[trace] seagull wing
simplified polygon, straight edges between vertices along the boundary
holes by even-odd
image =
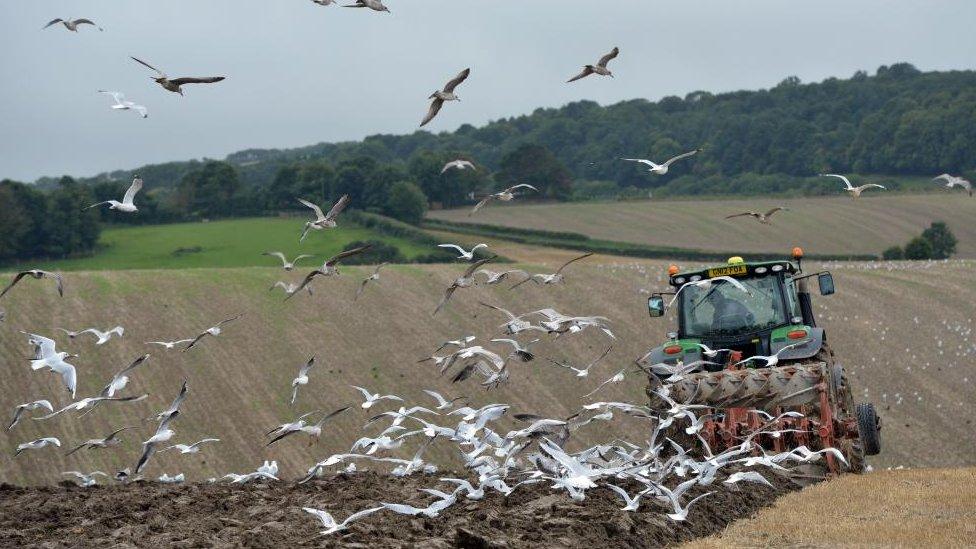
[[[329,220],[333,220],[344,210],[351,200],[347,193],[339,198],[325,217]]]
[[[438,247],[445,248],[453,248],[457,250],[460,254],[466,254],[467,252],[461,247],[457,245],[453,244],[439,244]]]
[[[470,73],[470,68],[466,68],[458,74],[455,78],[451,80],[444,86],[443,91],[446,93],[450,93],[468,77]]]
[[[133,57],[130,58],[139,63],[152,70],[158,74],[163,77],[166,77],[165,73],[159,70],[147,63],[137,58]]]
[[[584,66],[583,70],[577,75],[568,80],[567,83],[571,83],[575,81],[579,80],[587,76],[588,76],[594,72],[590,66],[586,65],[588,66]]]
[[[58,23],[60,23],[64,21],[60,18],[56,18],[48,23],[43,27],[42,26],[42,30],[47,28]]]
[[[177,86],[180,86],[188,84],[202,84],[219,82],[225,79],[222,75],[217,77],[183,77],[169,80],[171,83]]]
[[[597,65],[605,68],[609,62],[615,58],[619,55],[619,47],[614,47],[610,52],[599,59]]]
[[[764,215],[768,217],[779,211],[785,210],[788,208],[780,207],[774,207],[766,212]]]
[[[472,215],[478,211],[483,207],[490,201],[495,198],[495,195],[488,195],[483,199],[476,204],[473,209],[469,215]]]
[[[21,272],[15,275],[14,279],[6,286],[2,292],[0,292],[0,297],[2,297],[12,288],[23,278],[29,274],[26,270],[25,272]]]
[[[485,264],[493,260],[490,258],[485,258],[474,263],[468,267],[465,271],[463,275],[464,278],[470,278],[476,270],[477,270]]]
[[[338,263],[342,260],[349,257],[363,253],[368,250],[373,246],[371,245],[367,245],[348,250],[343,251],[326,261],[326,265],[330,266],[334,265]]]
[[[143,181],[140,177],[135,177],[132,182],[130,186],[125,193],[122,202],[125,204],[132,204],[135,196],[143,187]]]
[[[646,165],[652,168],[656,168],[659,167],[657,164],[647,159],[625,158],[621,158],[621,160],[641,163]]]
[[[845,176],[837,174],[819,174],[822,176],[831,177],[835,177],[841,179],[845,183],[846,189],[852,189],[854,188],[850,181]]]
[[[316,276],[325,275],[323,271],[317,269],[312,271],[306,276],[298,287],[294,292],[290,293],[285,297],[285,301],[290,299],[308,286]]]
[[[277,257],[279,258],[283,265],[287,264],[287,260],[285,256],[282,252],[277,251],[273,252],[265,252],[261,254],[265,256],[270,256]]]
[[[321,220],[325,218],[325,217],[321,209],[318,205],[304,199],[298,198],[297,200],[302,204],[312,209],[317,219],[317,220]]]
[[[735,214],[727,216],[726,217],[725,219],[730,219],[740,217],[749,216],[758,217],[758,213],[751,211],[747,211],[749,212],[738,213],[740,214]]]
[[[561,266],[557,270],[555,274],[560,274],[566,267],[574,262],[587,258],[593,255],[593,252],[588,252],[565,263]]]
[[[439,112],[444,102],[441,98],[435,97],[432,101],[430,105],[429,109],[426,115],[420,124],[420,127],[422,127],[431,121]]]
[[[691,156],[701,151],[703,149],[695,149],[695,150],[684,153],[671,158],[666,161],[662,166],[668,166],[674,162],[681,159]]]

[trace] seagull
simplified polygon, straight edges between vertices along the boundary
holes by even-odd
[[[3,291],[0,291],[0,299],[22,279],[28,276],[36,280],[39,280],[45,278],[52,278],[55,280],[57,289],[59,296],[63,297],[63,277],[59,274],[37,269],[33,269],[17,273],[9,285],[5,287]]]
[[[357,290],[357,292],[354,300],[358,300],[361,296],[369,282],[375,281],[379,281],[379,271],[389,263],[384,262],[376,266],[372,274],[364,279],[363,280]]]
[[[305,425],[305,419],[314,414],[318,413],[320,410],[314,410],[300,416],[294,421],[281,424],[265,433],[266,436],[276,436],[288,431],[296,431]]]
[[[948,189],[958,186],[968,191],[969,196],[973,196],[974,194],[971,182],[959,176],[953,176],[947,173],[944,173],[932,179],[934,180],[938,180],[942,179],[946,181],[945,186]]]
[[[356,4],[345,5],[342,7],[355,8],[368,8],[374,11],[383,12],[390,12],[390,10],[383,4],[381,0],[356,0]]]
[[[432,316],[436,315],[448,302],[452,297],[455,291],[460,288],[466,288],[471,286],[475,283],[474,272],[484,265],[492,260],[492,258],[484,258],[472,264],[465,270],[463,274],[454,280],[451,285],[445,290],[443,298],[434,311]]]
[[[179,411],[177,410],[172,413],[161,420],[154,435],[143,443],[143,450],[134,471],[138,475],[143,469],[156,450],[156,445],[161,442],[165,442],[171,439],[174,435],[175,431],[169,428],[169,423],[179,415]]]
[[[183,473],[180,473],[174,476],[170,476],[165,473],[157,479],[159,483],[170,484],[174,484],[181,483],[185,481],[185,477]]]
[[[91,450],[94,449],[102,449],[114,446],[118,446],[122,443],[122,439],[117,437],[118,434],[125,430],[129,429],[131,427],[123,427],[114,431],[104,438],[98,439],[90,439],[76,446],[67,452],[64,456],[68,456],[84,448]]]
[[[129,380],[128,373],[141,365],[150,358],[150,354],[144,354],[136,359],[127,366],[114,375],[110,381],[101,391],[99,397],[114,397],[115,393],[125,388]]]
[[[515,191],[520,188],[529,188],[539,193],[538,189],[531,185],[527,184],[517,184],[496,193],[490,194],[477,203],[469,214],[470,216],[477,212],[491,201],[494,200],[498,200],[506,202],[511,201],[516,197]]]
[[[117,326],[104,332],[94,328],[91,328],[75,332],[59,328],[63,332],[68,335],[69,339],[73,339],[78,336],[87,333],[91,333],[97,338],[96,345],[102,345],[111,339],[112,335],[116,335],[122,337],[124,333],[124,328],[121,326]]]
[[[866,189],[874,187],[886,190],[885,186],[878,184],[867,184],[856,187],[852,185],[848,178],[842,175],[834,174],[818,174],[823,177],[835,177],[841,179],[845,184],[845,188],[844,190],[850,193],[852,199],[857,199]]]
[[[94,471],[88,474],[85,474],[78,471],[68,471],[60,473],[63,475],[73,475],[78,481],[78,485],[82,487],[88,487],[98,484],[94,477],[100,475],[107,478],[109,477],[106,473],[99,471]]]
[[[324,214],[319,206],[309,201],[300,198],[296,199],[302,204],[312,209],[315,215],[315,219],[306,223],[299,241],[304,240],[310,230],[323,230],[337,227],[336,219],[341,212],[345,209],[350,201],[349,195],[345,194],[340,197],[330,210],[328,214]]]
[[[589,257],[595,254],[589,252],[568,261],[559,267],[554,274],[535,274],[512,286],[510,289],[513,289],[531,280],[532,281],[538,284],[549,285],[564,282],[564,276],[562,272],[566,267],[575,262]]]
[[[782,210],[788,210],[788,208],[782,207],[775,207],[765,212],[766,213],[751,211],[730,215],[724,219],[730,219],[738,217],[750,216],[756,219],[760,224],[770,224],[770,218],[775,213]]]
[[[24,443],[18,445],[14,455],[19,457],[19,454],[26,450],[36,450],[51,445],[60,447],[61,443],[59,439],[54,437],[47,437]]]
[[[487,269],[481,269],[475,272],[475,275],[484,275],[485,279],[484,284],[489,285],[499,284],[504,281],[507,277],[518,274],[524,276],[529,276],[528,273],[523,270],[517,269],[499,272],[492,271]]]
[[[597,392],[609,384],[613,384],[622,382],[625,378],[625,373],[626,369],[622,369],[615,374],[599,385],[592,391],[584,396],[583,398],[589,398]]]
[[[442,174],[451,169],[456,169],[462,171],[466,169],[471,169],[477,171],[476,166],[470,161],[462,159],[457,159],[446,163],[443,167],[440,173]]]
[[[498,338],[490,340],[491,342],[500,343],[505,343],[513,347],[513,351],[509,356],[515,356],[522,362],[529,362],[534,360],[535,356],[528,348],[528,346],[539,341],[538,338],[532,341],[524,347],[517,341],[513,339]]]
[[[79,356],[61,352],[57,352],[55,348],[55,342],[48,338],[34,334],[27,334],[29,343],[34,347],[34,357],[31,361],[31,368],[35,371],[46,367],[51,371],[60,375],[66,388],[74,399],[76,393],[77,377],[76,368],[64,359],[75,358]]]
[[[505,334],[510,335],[515,335],[523,331],[532,330],[547,332],[545,328],[534,326],[528,321],[522,319],[522,315],[515,315],[506,309],[482,302],[478,302],[484,306],[496,310],[505,314],[508,319],[506,323],[500,326],[505,328]]]
[[[194,338],[187,346],[182,349],[182,352],[185,352],[197,345],[204,337],[208,335],[216,337],[220,335],[222,331],[222,327],[226,324],[239,319],[244,316],[244,312],[233,317],[221,321],[216,325],[204,331]]]
[[[703,355],[707,358],[715,358],[719,353],[726,352],[732,352],[732,349],[712,349],[705,345],[700,343],[696,344],[701,348]]]
[[[103,31],[102,27],[97,26],[94,22],[86,18],[74,19],[76,20],[56,18],[45,25],[42,29],[43,30],[56,24],[60,23],[67,29],[73,32],[77,32],[80,25],[88,24],[96,27],[99,31]]]
[[[159,451],[162,452],[174,449],[179,450],[181,454],[194,454],[200,452],[200,446],[209,442],[219,442],[221,439],[213,438],[206,438],[190,445],[180,444],[176,444]]]
[[[616,485],[608,483],[604,485],[618,494],[625,501],[625,506],[619,509],[623,511],[634,512],[638,511],[641,497],[653,491],[653,488],[648,488],[642,491],[638,492],[635,496],[631,497],[624,489]]]
[[[440,351],[449,346],[464,348],[470,343],[476,339],[476,336],[471,335],[455,340],[451,340],[443,342],[436,350],[435,348],[434,354]]]
[[[338,263],[346,258],[363,253],[371,248],[372,244],[370,244],[341,252],[325,261],[321,268],[311,271],[303,280],[296,290],[285,298],[286,301],[305,288],[318,276],[339,276]]]
[[[275,284],[270,287],[268,291],[272,291],[276,288],[281,288],[288,297],[300,290],[300,285],[295,283],[286,283],[282,281],[276,281]],[[309,295],[314,295],[311,287],[306,285],[305,289]]]
[[[145,62],[135,57],[130,58],[159,74],[159,77],[150,77],[156,82],[162,86],[165,90],[183,95],[181,86],[188,84],[204,84],[220,82],[226,78],[222,76],[216,77],[185,77],[170,79],[166,74]]]
[[[773,484],[760,474],[758,472],[750,471],[743,472],[742,471],[731,474],[723,483],[730,485],[743,481],[763,484],[771,488],[775,488]]]
[[[440,415],[439,413],[421,406],[415,406],[408,409],[402,406],[397,410],[384,412],[376,415],[370,418],[365,425],[369,425],[385,417],[392,417],[393,419],[391,426],[396,427],[401,425],[405,419],[412,416],[418,412],[422,412],[434,415]]]
[[[188,390],[188,384],[186,379],[184,379],[179,393],[168,408],[152,417],[147,420],[153,420],[162,421],[170,417],[172,417],[178,414],[180,406],[187,396]]]
[[[35,410],[39,408],[44,408],[51,412],[54,411],[52,404],[47,400],[42,399],[31,402],[22,404],[16,406],[12,420],[7,428],[8,431],[17,425],[25,412]]]
[[[444,86],[443,90],[436,91],[431,94],[428,99],[432,99],[428,112],[420,124],[421,128],[431,121],[439,112],[445,101],[460,101],[460,98],[454,93],[454,89],[463,82],[470,75],[470,68],[466,68]]]
[[[367,410],[373,406],[378,400],[393,400],[403,402],[401,397],[394,395],[381,395],[378,393],[372,393],[363,387],[352,385],[352,387],[360,391],[366,400],[360,406],[365,410]]]
[[[568,80],[567,84],[581,79],[593,74],[597,74],[603,76],[607,76],[614,77],[611,71],[607,69],[607,64],[619,55],[619,47],[614,47],[611,51],[599,59],[596,65],[585,65],[581,73]]]
[[[147,344],[154,344],[159,345],[169,350],[170,350],[179,345],[193,341],[191,337],[190,339],[182,339],[174,341],[154,341],[144,342]]]
[[[337,523],[330,513],[319,509],[307,507],[302,508],[304,511],[313,515],[319,519],[326,530],[321,531],[321,534],[326,535],[332,534],[347,529],[351,523],[359,519],[385,509],[384,505],[379,507],[368,508],[349,515],[343,522]]]
[[[707,297],[713,290],[717,288],[717,282],[721,281],[730,284],[739,290],[751,296],[754,295],[747,287],[737,280],[728,276],[716,276],[718,277],[708,278],[696,281],[691,281],[681,285],[668,304],[666,308],[670,309],[683,290],[688,287],[694,287],[709,288],[709,292],[699,301],[699,303]]]
[[[140,401],[148,397],[148,393],[137,396],[117,397],[87,397],[75,402],[70,403],[62,408],[47,415],[31,418],[35,420],[47,420],[70,410],[81,411],[93,407],[99,403],[104,401],[125,402],[133,402]]]
[[[111,107],[114,110],[133,110],[139,113],[142,118],[148,118],[148,109],[144,106],[125,99],[125,95],[121,92],[104,90],[98,90],[99,93],[106,94],[112,96],[115,102]]]
[[[299,419],[297,427],[293,427],[282,430],[269,441],[266,446],[269,446],[280,440],[296,433],[303,432],[313,437],[319,437],[322,431],[322,427],[325,422],[335,416],[349,409],[351,406],[345,406],[329,413],[322,417],[317,423],[310,425],[305,425],[303,419]]]
[[[547,360],[555,365],[570,369],[576,372],[576,377],[581,377],[579,378],[587,377],[591,368],[603,360],[607,356],[609,355],[612,350],[612,346],[610,346],[600,356],[591,362],[584,368],[576,368],[565,362],[560,362],[547,358]]]
[[[688,504],[682,508],[678,499],[679,496],[674,495],[666,486],[658,486],[658,490],[665,495],[672,505],[674,512],[666,516],[674,521],[679,522],[686,520],[689,510],[696,502],[705,497],[713,494],[716,492],[708,492],[697,497],[688,502]],[[693,482],[697,482],[696,478]]]
[[[111,200],[100,202],[87,207],[89,209],[106,204],[110,205],[110,210],[116,210],[127,213],[133,213],[139,211],[133,202],[135,195],[143,188],[143,180],[136,174],[130,186],[124,194],[122,202]]]
[[[292,380],[292,395],[290,403],[294,405],[296,401],[299,388],[301,386],[307,385],[309,380],[308,373],[314,365],[315,361],[315,356],[312,356],[304,365],[300,367],[297,377]]]
[[[761,360],[765,361],[765,365],[762,367],[775,367],[779,362],[779,355],[787,350],[802,346],[812,341],[808,339],[799,342],[784,346],[771,356],[765,356],[759,355],[750,357],[740,361],[735,364],[736,365],[747,363],[756,360]]]
[[[480,243],[475,246],[469,251],[465,251],[461,246],[453,244],[439,244],[438,247],[445,248],[452,248],[458,251],[460,255],[456,258],[468,261],[473,261],[476,251],[481,248],[488,248],[488,244],[484,243]]]
[[[622,160],[641,163],[649,166],[649,172],[661,175],[668,173],[670,165],[674,162],[681,159],[689,157],[703,150],[699,148],[682,154],[681,154],[671,158],[659,165],[648,159],[624,158]]]
[[[295,259],[289,262],[284,254],[278,250],[273,252],[265,252],[261,255],[268,256],[277,257],[281,260],[284,270],[288,272],[292,271],[295,267],[295,265],[300,259],[314,257],[313,255],[305,254],[298,255]]]
[[[395,504],[380,502],[383,507],[396,513],[401,514],[414,516],[419,515],[423,515],[429,518],[434,518],[438,517],[440,513],[452,505],[457,501],[457,492],[449,495],[445,494],[446,498],[442,497],[425,508],[419,508],[403,504]]]
[[[455,402],[467,398],[462,395],[449,400],[448,400],[439,393],[427,389],[423,389],[423,392],[436,400],[438,405],[434,410],[443,410],[451,408]]]

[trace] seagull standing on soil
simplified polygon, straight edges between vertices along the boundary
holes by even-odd
[[[31,402],[22,404],[16,406],[13,417],[7,428],[8,431],[17,425],[25,412],[35,410],[39,408],[46,408],[50,413],[54,411],[52,404],[47,400],[42,399]]]
[[[91,450],[96,449],[102,449],[119,445],[122,443],[122,439],[117,437],[118,434],[125,430],[129,429],[131,427],[123,427],[114,431],[105,437],[100,439],[90,439],[76,446],[67,452],[64,456],[68,456],[84,448]]]
[[[615,47],[608,53],[600,58],[596,65],[584,65],[583,71],[566,82],[569,83],[582,79],[592,74],[597,74],[603,76],[608,76],[613,77],[612,72],[607,68],[607,64],[619,55],[619,48]]]
[[[122,202],[111,200],[101,202],[88,206],[87,210],[105,204],[109,204],[111,210],[116,210],[127,213],[133,213],[139,210],[133,203],[135,196],[143,187],[143,180],[136,174],[133,180],[123,197]]]
[[[457,159],[446,163],[443,167],[440,173],[442,174],[451,169],[456,169],[462,171],[466,169],[471,169],[477,171],[476,166],[470,161],[462,159]]]
[[[457,289],[470,287],[475,283],[474,272],[493,259],[487,258],[478,261],[469,266],[462,275],[455,279],[449,287],[445,290],[443,298],[434,311],[432,316],[437,314],[450,300]]]
[[[216,325],[204,331],[194,338],[182,351],[185,352],[197,345],[204,337],[209,336],[218,337],[222,332],[222,328],[224,325],[237,320],[245,315],[242,313],[232,317],[221,321]]]
[[[739,217],[750,216],[756,219],[760,224],[770,224],[770,219],[772,215],[781,210],[788,210],[788,208],[782,207],[775,207],[764,213],[762,212],[749,211],[737,214],[729,215],[724,219],[731,219]]]
[[[265,252],[261,254],[264,256],[270,256],[279,258],[282,263],[283,269],[288,272],[292,271],[295,267],[297,262],[302,259],[314,257],[313,255],[303,254],[296,256],[295,259],[289,262],[284,254],[278,250],[273,252]]]
[[[121,92],[104,90],[98,90],[99,93],[106,94],[112,96],[115,103],[110,107],[114,110],[133,110],[139,113],[142,118],[148,118],[148,109],[144,106],[125,99],[125,95]]]
[[[488,248],[488,244],[484,243],[476,244],[470,251],[465,251],[461,246],[454,244],[439,244],[438,247],[445,248],[454,248],[460,255],[456,258],[468,261],[472,261],[474,259],[476,251],[481,248]]]
[[[60,473],[63,475],[71,475],[76,477],[78,485],[82,487],[89,487],[97,484],[95,477],[99,475],[108,478],[106,473],[99,471],[94,471],[88,474],[85,474],[78,471],[68,471]]]
[[[356,4],[345,5],[342,7],[353,8],[368,8],[374,11],[383,12],[391,12],[382,2],[382,0],[356,0]]]
[[[360,405],[364,410],[368,410],[370,408],[377,402],[381,400],[393,400],[403,402],[401,397],[394,395],[381,395],[378,393],[373,393],[363,387],[352,385],[352,387],[360,391],[366,400]]]
[[[973,196],[974,194],[971,182],[959,176],[953,176],[947,173],[944,173],[932,179],[935,180],[945,180],[945,187],[948,189],[958,186],[968,192],[969,196]]]
[[[312,356],[305,364],[300,367],[297,377],[292,380],[292,394],[290,402],[293,406],[296,401],[299,388],[301,386],[307,385],[309,381],[308,374],[315,363],[315,356]]]
[[[443,89],[433,92],[428,99],[432,99],[428,112],[422,121],[420,125],[422,127],[431,121],[440,111],[445,101],[460,101],[460,98],[454,93],[454,89],[463,82],[470,75],[470,68],[466,68],[446,84]]]
[[[676,156],[669,159],[662,164],[657,164],[652,161],[647,159],[627,158],[623,158],[622,160],[641,163],[649,166],[649,172],[661,175],[668,173],[670,165],[676,161],[692,156],[703,150],[700,148]]]
[[[593,255],[592,251],[572,259],[560,266],[555,273],[549,274],[535,274],[512,286],[510,289],[514,289],[519,286],[529,281],[537,282],[537,284],[548,285],[560,283],[564,283],[564,276],[561,272],[571,264],[575,262],[589,257]]]
[[[337,227],[336,219],[341,212],[346,208],[351,200],[347,194],[340,197],[327,214],[324,214],[319,206],[309,201],[300,198],[296,199],[302,204],[312,209],[316,218],[306,223],[299,241],[304,240],[310,230],[323,230]]]
[[[218,442],[221,440],[217,438],[206,438],[190,445],[180,444],[176,444],[159,451],[162,452],[174,449],[179,450],[181,454],[194,454],[200,452],[200,446],[209,442]]]
[[[101,27],[97,26],[94,22],[86,18],[74,19],[76,20],[56,18],[45,25],[42,29],[43,30],[60,23],[67,29],[73,32],[78,32],[79,25],[86,25],[84,24],[92,25],[100,31],[104,31]]]
[[[38,280],[45,278],[52,278],[55,280],[57,289],[59,296],[63,297],[63,277],[58,273],[54,273],[37,269],[33,269],[31,270],[23,271],[16,274],[13,280],[0,293],[0,299],[12,288],[25,277],[29,277]]]
[[[59,439],[54,437],[47,437],[24,443],[18,445],[14,456],[19,456],[24,450],[35,450],[43,448],[50,445],[60,447],[61,443]]]
[[[372,274],[364,279],[363,280],[357,290],[357,292],[354,300],[358,300],[361,296],[365,290],[366,286],[371,282],[380,280],[379,273],[381,269],[385,267],[388,263],[384,262],[376,266]]]
[[[818,174],[823,177],[835,177],[841,179],[845,184],[845,190],[850,194],[852,199],[857,199],[866,189],[874,187],[885,190],[887,189],[883,185],[871,183],[855,187],[850,182],[847,177],[837,174]]]
[[[183,95],[181,86],[188,84],[206,84],[220,82],[226,78],[222,76],[216,77],[183,77],[170,79],[166,74],[145,62],[135,57],[130,58],[157,73],[160,77],[151,77],[155,82],[162,86],[165,90]]]
[[[368,244],[364,246],[341,252],[326,260],[322,267],[311,272],[305,277],[297,289],[285,298],[286,301],[305,288],[318,276],[335,276],[339,275],[338,265],[343,259],[363,253],[373,246]]]
[[[122,338],[125,329],[121,326],[117,326],[109,330],[103,332],[95,328],[91,328],[76,332],[67,330],[60,328],[61,331],[68,335],[69,339],[73,339],[80,335],[88,333],[94,335],[97,339],[95,345],[102,345],[108,342],[114,334]]]
[[[515,191],[521,188],[527,188],[537,192],[539,190],[530,184],[518,184],[487,196],[477,203],[469,214],[470,216],[477,212],[491,201],[493,200],[497,200],[505,202],[512,201],[517,196]]]

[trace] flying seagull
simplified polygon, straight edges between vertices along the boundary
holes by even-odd
[[[535,274],[528,278],[512,286],[510,289],[513,289],[529,281],[537,282],[537,284],[548,285],[560,283],[564,283],[564,276],[561,272],[571,264],[575,262],[589,257],[593,255],[591,251],[568,261],[558,268],[555,273],[547,274]]]
[[[649,171],[658,175],[663,175],[667,173],[671,164],[681,159],[689,157],[703,150],[699,148],[682,154],[681,154],[671,158],[661,164],[657,164],[652,161],[647,159],[627,158],[622,158],[622,160],[640,163],[649,166]]]
[[[528,188],[538,192],[538,189],[531,185],[527,184],[518,184],[487,196],[477,203],[468,216],[472,215],[488,204],[491,200],[498,200],[507,202],[512,200],[517,196],[515,191],[520,188]]]
[[[122,439],[117,437],[118,434],[125,430],[129,429],[131,427],[123,427],[114,431],[104,438],[98,439],[90,439],[76,446],[67,452],[65,455],[68,456],[84,448],[91,450],[96,449],[102,449],[114,446],[118,446],[122,443]]]
[[[608,76],[613,77],[612,72],[607,68],[607,64],[619,55],[619,47],[614,47],[609,53],[600,58],[596,65],[585,65],[581,73],[568,80],[567,84],[581,79],[593,74],[597,74],[603,76]]]
[[[517,274],[524,276],[529,276],[528,273],[523,270],[517,269],[498,272],[485,269],[476,270],[475,276],[480,274],[485,276],[484,284],[489,285],[498,284],[502,282],[508,277]]]
[[[244,312],[233,317],[221,321],[216,325],[204,331],[194,338],[182,351],[185,352],[197,345],[203,338],[209,335],[215,337],[220,335],[222,331],[222,327],[226,324],[239,319],[244,316]]]
[[[489,244],[481,243],[476,245],[469,251],[465,251],[461,246],[454,244],[439,244],[438,247],[445,248],[453,248],[461,255],[458,255],[457,259],[462,259],[468,261],[472,261],[474,258],[476,250],[483,248],[487,248]]]
[[[378,393],[373,393],[363,387],[351,385],[353,386],[350,386],[360,391],[366,400],[360,406],[365,410],[367,410],[373,406],[377,401],[384,400],[393,400],[402,402],[404,400],[400,397],[395,395],[381,395]]]
[[[61,443],[59,439],[54,437],[44,437],[36,440],[20,444],[15,451],[15,456],[19,456],[19,454],[26,450],[36,450],[51,445],[60,447]]]
[[[187,339],[182,339],[174,341],[150,341],[145,344],[154,344],[159,345],[169,350],[173,349],[175,347],[184,343],[188,343],[193,341],[192,337]]]
[[[462,159],[457,159],[446,163],[443,167],[440,173],[442,174],[446,172],[450,169],[456,169],[462,171],[466,169],[471,169],[477,171],[476,166],[470,161]]]
[[[368,8],[374,11],[383,12],[390,12],[390,10],[383,4],[381,0],[356,0],[355,4],[344,5],[343,7],[352,8]]]
[[[124,333],[124,328],[121,326],[117,326],[104,332],[94,328],[91,328],[79,331],[70,331],[62,328],[58,328],[67,335],[72,340],[81,335],[89,332],[97,338],[96,345],[102,345],[107,342],[115,335],[122,337]]]
[[[857,199],[866,189],[874,187],[885,190],[887,189],[883,185],[871,183],[855,187],[850,182],[847,177],[837,174],[819,174],[820,176],[827,177],[835,177],[841,179],[845,184],[845,190],[850,194],[852,199]]]
[[[148,397],[148,393],[137,396],[119,397],[87,397],[71,403],[56,411],[42,416],[31,418],[35,420],[47,420],[68,411],[80,411],[93,407],[102,401],[125,402],[135,402],[140,401]]]
[[[447,288],[441,301],[432,314],[435,315],[445,306],[452,297],[455,291],[459,288],[466,288],[471,286],[475,283],[474,272],[493,259],[487,258],[478,261],[472,264],[465,270],[463,274],[454,280],[451,285]]]
[[[372,274],[364,279],[363,280],[358,288],[356,293],[355,300],[359,299],[365,290],[368,283],[379,280],[379,274],[380,270],[388,264],[384,262],[377,266],[375,268]]]
[[[434,410],[444,410],[452,407],[453,403],[466,398],[465,396],[459,396],[449,400],[442,396],[441,394],[431,390],[423,389],[423,392],[436,400],[438,405]]]
[[[143,450],[141,455],[134,470],[135,474],[139,474],[156,451],[156,446],[161,442],[165,442],[171,439],[174,435],[175,431],[169,428],[169,424],[179,415],[179,411],[177,410],[171,414],[162,419],[153,436],[146,440],[143,444]]]
[[[103,388],[99,394],[100,397],[113,397],[119,391],[125,388],[129,381],[129,373],[144,363],[150,358],[150,354],[144,354],[136,359],[114,375],[107,385]]]
[[[781,210],[788,210],[788,208],[782,207],[775,207],[764,213],[762,212],[749,211],[737,214],[726,216],[726,219],[730,219],[739,217],[750,216],[756,219],[760,224],[770,224],[770,219],[772,215]]]
[[[306,223],[302,234],[300,238],[300,242],[304,240],[310,230],[322,230],[337,227],[336,218],[351,201],[347,194],[340,197],[328,214],[324,214],[319,206],[306,200],[300,198],[296,199],[302,204],[312,209],[315,215],[315,219]]]
[[[216,77],[191,77],[169,78],[166,74],[145,62],[135,57],[130,58],[159,74],[159,77],[152,77],[152,79],[168,91],[177,93],[183,96],[183,92],[181,86],[188,84],[204,84],[220,82],[226,78],[222,76]]]
[[[55,411],[50,401],[42,399],[31,402],[22,404],[16,406],[12,420],[7,428],[8,431],[17,425],[25,412],[35,410],[39,408],[44,408],[51,412]]]
[[[67,29],[73,32],[77,32],[80,25],[88,24],[96,27],[99,31],[103,31],[102,27],[97,26],[94,22],[86,18],[74,19],[76,20],[56,18],[45,25],[42,30],[46,29],[56,24],[60,23]]]
[[[431,121],[439,112],[445,101],[460,101],[460,98],[454,93],[454,89],[463,82],[470,75],[470,68],[467,68],[462,71],[453,79],[446,83],[442,90],[435,91],[430,95],[428,99],[432,99],[429,109],[426,115],[420,125],[422,127]]]
[[[269,287],[269,291],[273,290],[276,288],[282,288],[287,295],[291,295],[299,290],[299,285],[295,283],[286,283],[280,280],[275,282],[275,284]],[[313,295],[312,288],[309,286],[305,288],[309,295]]]
[[[293,406],[296,401],[299,388],[301,386],[307,385],[309,380],[308,373],[315,364],[315,356],[312,356],[304,365],[300,367],[297,377],[292,380],[292,394],[290,402]]]
[[[104,90],[98,90],[99,93],[106,94],[112,96],[115,102],[111,107],[114,110],[133,110],[139,113],[142,118],[148,118],[148,109],[144,106],[125,99],[125,95],[121,92]]]
[[[106,473],[99,471],[94,471],[88,474],[85,474],[78,471],[67,471],[62,473],[62,475],[71,475],[76,477],[78,485],[82,487],[88,487],[98,484],[94,477],[99,475],[108,478]]]
[[[23,278],[28,276],[36,280],[39,280],[45,278],[52,278],[55,280],[58,292],[61,297],[63,297],[63,279],[60,274],[36,269],[23,271],[16,274],[13,280],[0,293],[0,299]]]
[[[306,512],[318,518],[325,529],[319,533],[327,535],[347,529],[352,522],[364,517],[386,509],[383,505],[379,507],[369,508],[357,512],[350,515],[340,523],[337,523],[331,514],[326,511],[314,508],[305,507],[301,508]]]
[[[35,334],[23,332],[28,336],[28,343],[33,346],[33,357],[31,361],[31,368],[35,371],[46,367],[51,371],[60,375],[66,388],[74,398],[76,393],[77,377],[76,368],[64,360],[70,358],[77,358],[78,355],[72,355],[68,353],[56,351],[55,342],[49,338]]]
[[[110,200],[97,203],[90,206],[85,209],[90,209],[105,204],[109,204],[111,210],[118,210],[122,212],[129,213],[137,212],[138,208],[133,203],[135,196],[143,187],[143,180],[136,174],[131,184],[125,193],[121,202]]]
[[[751,361],[757,361],[761,360],[765,362],[764,367],[775,367],[779,362],[779,355],[786,351],[809,343],[811,340],[807,339],[799,342],[784,346],[772,355],[768,356],[756,355],[740,361],[735,364],[736,366],[747,363]]]
[[[364,252],[371,248],[371,245],[364,246],[344,251],[328,259],[320,269],[314,270],[307,275],[294,293],[289,294],[285,299],[286,301],[305,288],[318,276],[334,276],[339,274],[338,267],[338,263],[344,259]]]
[[[317,438],[321,435],[323,424],[330,419],[348,410],[350,406],[345,406],[331,412],[322,417],[317,423],[310,425],[304,425],[304,421],[299,420],[301,424],[294,428],[281,430],[273,439],[268,442],[266,446],[269,446],[280,440],[296,433],[303,432]]]
[[[295,268],[297,262],[302,259],[314,257],[313,255],[303,254],[296,256],[295,259],[289,262],[284,254],[279,251],[272,252],[263,252],[261,255],[275,257],[279,258],[282,263],[284,270],[290,272]]]
[[[590,371],[590,369],[602,361],[605,357],[609,355],[612,350],[612,346],[610,346],[597,358],[583,368],[576,368],[565,362],[561,361],[556,361],[550,358],[545,358],[547,360],[555,365],[563,367],[574,371],[577,377],[587,377]]]
[[[221,439],[213,438],[205,438],[197,442],[189,445],[183,444],[178,444],[172,445],[160,451],[162,452],[174,449],[179,450],[181,454],[192,454],[199,453],[201,444],[202,445],[209,442],[219,442]]]
[[[945,187],[948,189],[958,186],[964,189],[968,192],[969,196],[973,196],[974,194],[971,182],[959,176],[953,176],[947,173],[944,173],[932,179],[935,180],[945,180]]]

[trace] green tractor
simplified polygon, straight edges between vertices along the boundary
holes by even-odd
[[[680,272],[676,266],[669,267],[669,281],[673,291],[652,294],[648,300],[650,317],[662,317],[671,310],[677,319],[677,329],[668,334],[669,341],[651,350],[640,362],[649,376],[648,394],[654,404],[662,384],[667,381],[673,401],[708,406],[707,421],[698,433],[715,453],[738,445],[749,436],[768,452],[781,452],[804,448],[813,452],[833,447],[843,455],[842,459],[827,451],[824,458],[807,467],[811,476],[864,471],[865,456],[880,453],[880,421],[872,404],[855,404],[846,372],[829,347],[824,329],[816,325],[809,285],[814,278],[823,297],[834,294],[833,276],[827,271],[803,274],[801,248],[794,248],[792,260],[746,262],[740,257],[731,257],[727,264],[691,272]],[[674,372],[676,366],[687,365],[704,360],[692,373]]]

